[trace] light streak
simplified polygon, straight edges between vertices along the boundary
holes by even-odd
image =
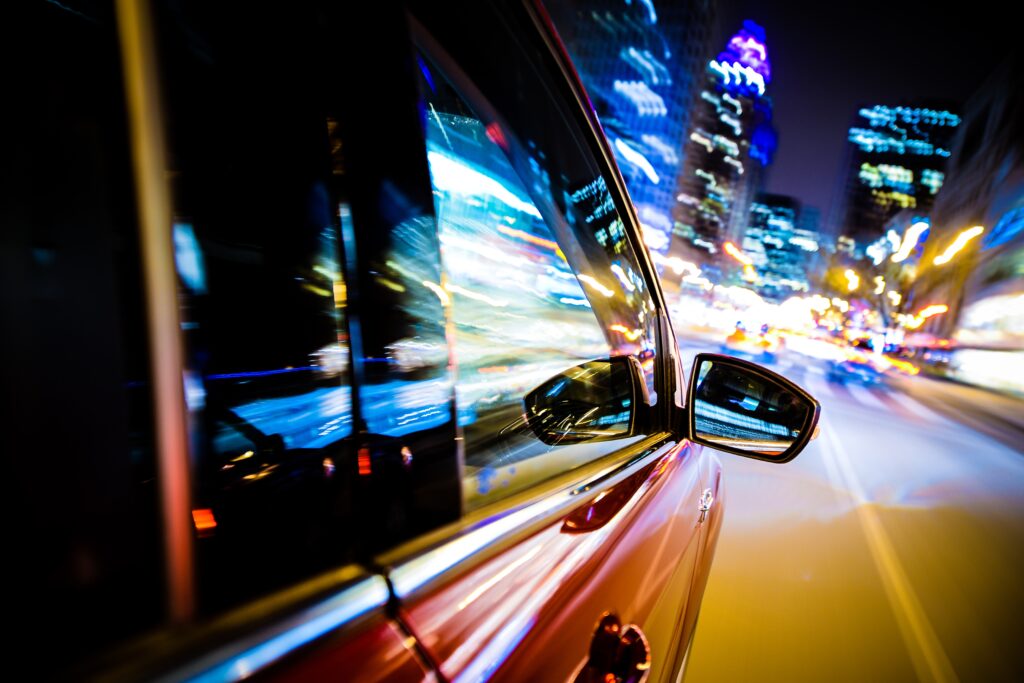
[[[592,276],[587,274],[580,274],[576,276],[580,281],[590,286],[599,292],[604,296],[609,298],[614,295],[614,291],[604,286],[598,280]]]
[[[921,236],[930,227],[928,223],[924,221],[919,221],[910,226],[910,227],[897,248],[897,252],[893,256],[891,260],[895,263],[899,263],[908,258],[913,249],[916,247]]]
[[[747,256],[731,242],[725,242],[724,247],[725,251],[736,260],[746,266],[752,266],[752,260]]]
[[[963,249],[970,240],[984,232],[984,227],[980,226],[975,226],[960,233],[951,245],[940,255],[936,257],[933,262],[936,265],[943,265],[949,262],[957,253]]]

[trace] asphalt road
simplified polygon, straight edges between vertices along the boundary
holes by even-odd
[[[913,377],[890,386],[864,387],[829,384],[824,362],[790,354],[773,368],[805,387],[823,403],[821,434],[793,463],[777,465],[721,454],[727,486],[724,524],[686,672],[685,683],[765,681],[1024,681],[1024,435],[1009,424],[1024,411],[1024,403],[934,380]],[[684,356],[692,356],[698,346],[684,345]]]

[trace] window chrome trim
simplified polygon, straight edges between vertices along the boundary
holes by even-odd
[[[555,519],[560,518],[582,503],[580,496],[587,494],[597,495],[600,490],[610,488],[646,465],[662,457],[679,443],[670,434],[663,433],[652,436],[624,450],[622,456],[595,472],[591,471],[588,478],[581,482],[578,478],[554,491],[542,491],[531,501],[520,507],[513,507],[501,513],[488,513],[487,507],[477,511],[485,515],[483,523],[473,524],[473,517],[464,519],[465,533],[455,532],[454,537],[392,566],[388,574],[396,599],[402,600],[452,575],[469,560],[482,561]],[[393,554],[401,555],[401,548]]]
[[[383,610],[389,600],[390,594],[386,581],[380,575],[373,575],[305,609],[299,611],[249,635],[218,649],[171,673],[155,679],[161,683],[188,681],[195,683],[218,683],[241,681],[290,655],[330,632],[343,628],[375,610]]]

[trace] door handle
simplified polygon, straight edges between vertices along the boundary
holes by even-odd
[[[612,612],[606,612],[599,621],[592,637],[587,660],[573,679],[573,683],[643,683],[647,678],[651,664],[649,644],[641,629],[633,624],[622,625],[618,616]]]
[[[699,522],[703,524],[707,513],[713,504],[714,500],[713,494],[710,488],[704,490],[703,494],[701,495],[698,508],[700,512]]]

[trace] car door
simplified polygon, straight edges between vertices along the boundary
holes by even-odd
[[[336,2],[283,10],[230,1],[213,6],[169,0],[113,3],[37,4],[17,16],[31,66],[12,83],[11,96],[23,103],[5,176],[12,184],[10,230],[3,233],[5,343],[34,363],[8,364],[2,384],[18,400],[4,402],[13,518],[13,619],[24,627],[15,629],[10,665],[47,680],[240,680],[259,675],[281,680],[432,680],[435,673],[407,631],[393,616],[388,582],[369,561],[375,552],[457,518],[459,505],[452,392],[445,378],[444,322],[412,328],[402,315],[403,299],[382,297],[359,271],[354,246],[361,235],[363,249],[406,222],[401,210],[382,215],[366,188],[385,185],[355,149],[340,160],[340,127],[354,128],[338,100],[357,106],[360,81],[324,55],[353,24]],[[433,342],[442,352],[397,364],[377,362],[399,336],[359,334],[367,310],[394,321],[388,333],[414,331],[421,345]],[[408,41],[404,12],[389,5],[376,18],[380,69],[392,74]],[[386,128],[393,118],[410,121],[407,140],[422,147],[413,82],[405,90],[390,88],[373,123]],[[431,202],[425,159],[416,171],[388,175],[387,191],[418,199]],[[354,188],[352,166],[366,186]]]
[[[701,451],[683,440],[675,391],[682,381],[664,322],[664,306],[619,178],[588,117],[538,14],[523,5],[440,7],[425,3],[411,7],[423,97],[424,123],[446,287],[446,309],[462,449],[463,515],[460,522],[380,556],[398,603],[397,617],[421,643],[445,680],[563,680],[611,673],[662,681],[675,674],[695,618],[691,590],[700,541]],[[628,354],[639,361],[652,404],[646,427],[630,439],[544,448],[521,436],[522,395],[546,378],[591,356]]]

